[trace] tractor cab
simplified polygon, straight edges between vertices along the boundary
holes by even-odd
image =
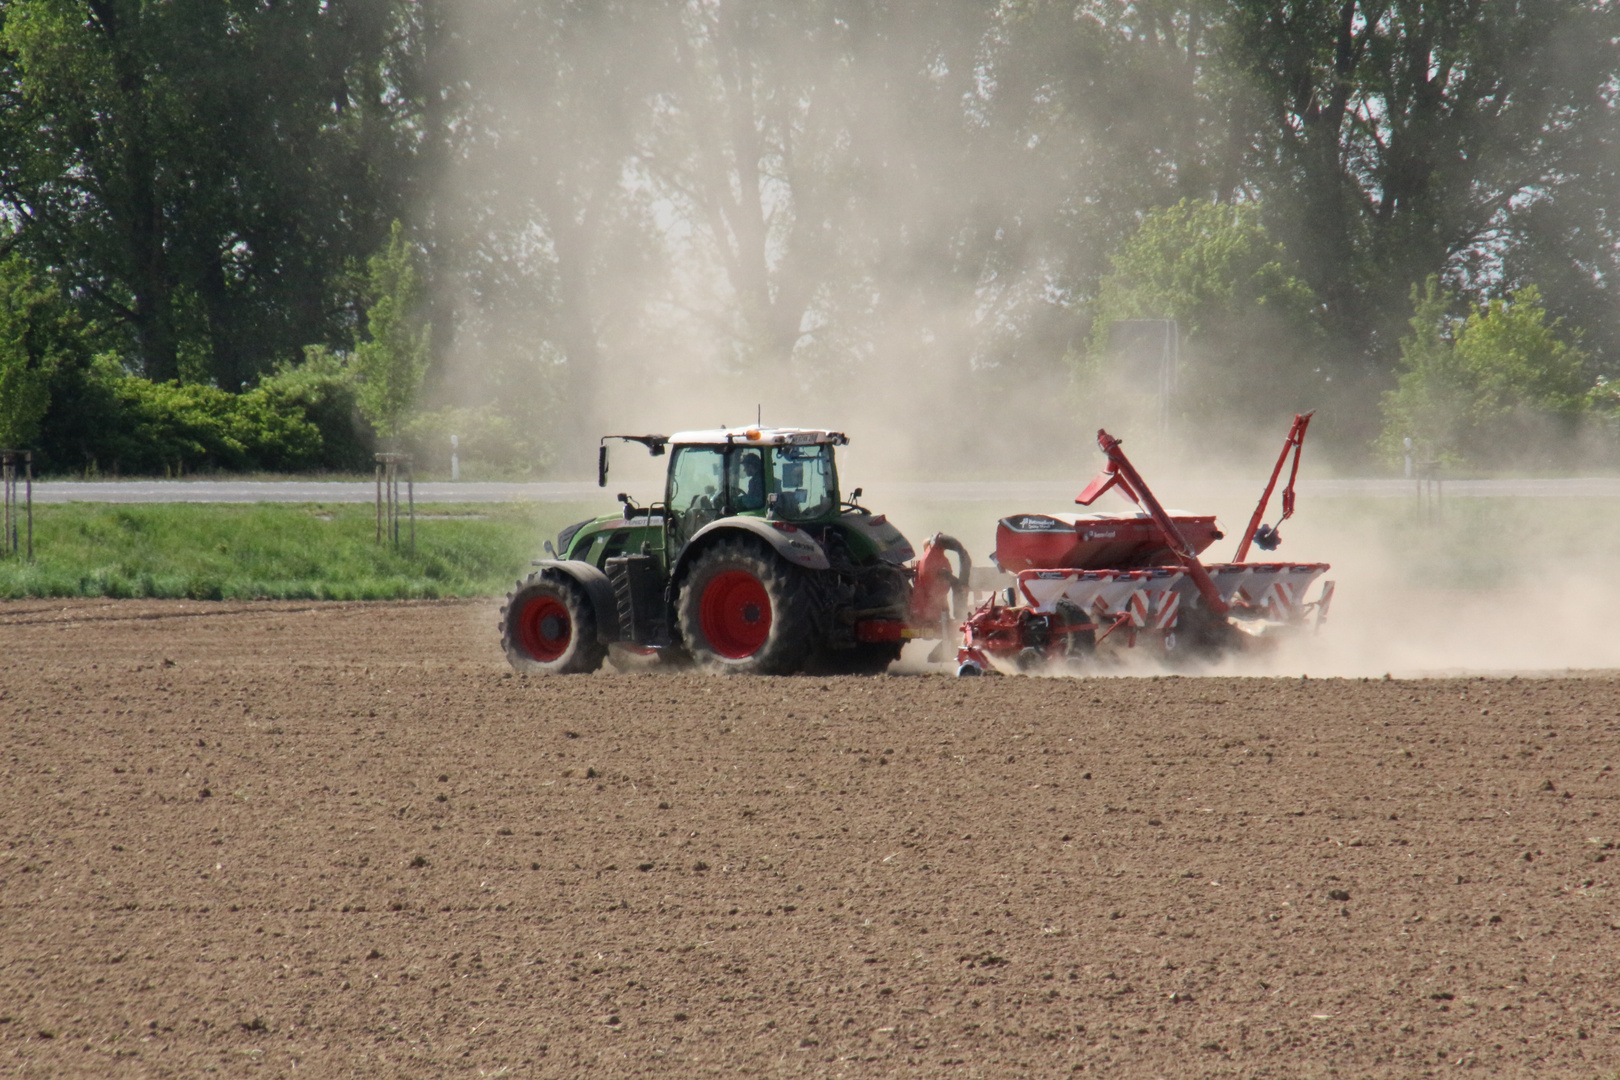
[[[599,455],[599,486],[605,486],[609,470],[608,439],[640,442],[655,456],[669,455],[663,500],[643,508],[623,494],[624,513],[590,520],[564,531],[556,550],[556,557],[585,561],[605,570],[607,559],[626,554],[652,554],[666,574],[677,567],[690,542],[718,522],[764,529],[792,548],[791,534],[801,530],[822,544],[829,528],[847,537],[858,558],[881,555],[889,562],[904,562],[914,555],[904,538],[883,519],[840,497],[835,451],[849,441],[843,433],[821,429],[755,427],[678,432],[674,435],[604,436]]]
[[[666,558],[672,560],[701,529],[723,518],[741,516],[799,524],[826,522],[837,518],[840,504],[834,447],[848,443],[844,434],[821,430],[757,427],[738,430],[721,429],[678,433],[669,439],[671,456],[666,485]]]

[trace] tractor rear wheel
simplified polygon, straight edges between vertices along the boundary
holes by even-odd
[[[520,673],[545,675],[587,673],[599,669],[607,649],[598,641],[595,611],[582,588],[566,576],[542,571],[532,574],[509,595],[501,614],[502,646],[514,670]]]
[[[681,636],[697,665],[708,671],[745,674],[788,674],[800,670],[816,639],[810,597],[800,570],[774,554],[746,541],[723,541],[697,556],[680,589],[677,610]]]

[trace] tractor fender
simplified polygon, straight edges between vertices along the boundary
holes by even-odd
[[[717,520],[699,530],[683,548],[673,569],[670,580],[679,582],[693,558],[723,533],[746,532],[763,540],[788,562],[812,570],[828,569],[831,563],[821,545],[805,531],[791,524],[772,522],[762,518],[735,516]],[[777,528],[780,523],[786,528]]]
[[[595,612],[598,638],[602,643],[611,643],[620,640],[618,608],[612,584],[604,572],[587,562],[580,560],[541,559],[531,564],[541,569],[542,573],[563,575],[578,583],[585,592]]]

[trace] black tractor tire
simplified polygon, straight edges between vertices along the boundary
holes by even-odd
[[[678,625],[684,645],[700,669],[715,673],[784,675],[799,672],[817,642],[811,595],[801,570],[759,544],[743,540],[722,540],[697,556],[680,587],[677,606]]]
[[[563,574],[552,571],[539,571],[518,583],[501,610],[500,625],[502,646],[513,669],[522,674],[547,675],[586,674],[597,670],[601,666],[607,647],[598,640],[596,612],[582,587]]]

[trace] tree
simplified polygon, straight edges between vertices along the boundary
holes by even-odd
[[[0,7],[0,207],[18,227],[17,248],[61,278],[109,347],[156,381],[190,377],[234,392],[308,342],[349,345],[359,322],[341,270],[376,248],[411,192],[420,97],[411,95],[420,27],[401,0],[259,4],[248,0],[13,0]]]
[[[1409,287],[1438,272],[1454,283],[1501,283],[1497,260],[1515,257],[1539,232],[1537,207],[1593,199],[1612,214],[1620,197],[1612,165],[1617,134],[1616,41],[1620,39],[1620,8],[1603,0],[1546,0],[1524,4],[1461,0],[1225,0],[1221,18],[1232,72],[1252,86],[1254,152],[1243,171],[1266,199],[1270,220],[1324,305],[1328,323],[1349,356],[1389,363],[1396,327],[1389,324]]]
[[[1396,389],[1383,396],[1384,428],[1376,447],[1392,463],[1401,460],[1409,437],[1417,459],[1478,466],[1547,459],[1554,438],[1571,436],[1581,415],[1594,404],[1584,352],[1560,338],[1559,320],[1549,322],[1538,288],[1528,285],[1471,312],[1460,326],[1450,312],[1457,301],[1432,275],[1421,288],[1412,287],[1412,334],[1401,339],[1401,371]]]
[[[284,362],[272,373],[262,378],[256,387],[278,412],[300,412],[320,432],[320,458],[310,464],[324,470],[338,472],[362,472],[371,469],[375,450],[373,434],[364,421],[358,405],[358,389],[350,364],[351,357],[318,345],[307,347],[300,363]]]
[[[827,226],[841,216],[820,141],[842,126],[828,60],[846,52],[831,11],[823,4],[782,5],[754,0],[731,0],[715,5],[687,5],[674,44],[673,108],[666,119],[665,145],[678,152],[654,159],[655,174],[703,232],[730,288],[742,362],[781,369],[791,358],[818,287],[833,268]]]
[[[1321,343],[1317,303],[1283,248],[1268,236],[1259,206],[1186,201],[1149,213],[1113,257],[1111,272],[1101,281],[1094,307],[1089,372],[1106,375],[1112,329],[1119,321],[1133,319],[1176,319],[1187,341],[1179,395],[1189,418],[1199,422],[1268,422],[1281,411],[1314,407],[1330,386],[1317,358]],[[1128,392],[1129,387],[1114,387],[1109,392]]]
[[[384,439],[396,437],[413,406],[431,361],[432,326],[423,318],[424,294],[415,251],[408,242],[402,223],[394,221],[387,247],[370,259],[367,322],[368,339],[356,347],[352,368],[358,382],[358,403],[362,412]]]
[[[54,282],[41,276],[21,255],[13,254],[0,260],[0,448],[25,448],[33,446],[51,402],[51,382],[59,367],[88,361],[76,312],[65,302]]]

